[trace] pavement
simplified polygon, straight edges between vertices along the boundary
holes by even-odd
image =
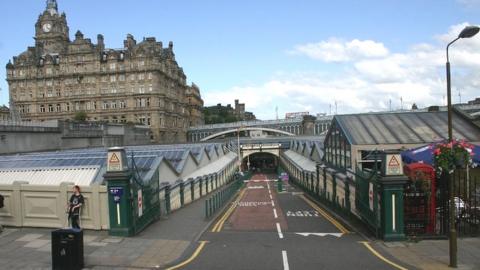
[[[84,247],[85,269],[144,269],[161,268],[178,263],[185,257],[189,256],[198,244],[197,240],[205,229],[210,225],[211,220],[206,220],[204,206],[208,196],[198,200],[187,206],[172,213],[167,217],[159,220],[134,237],[110,237],[107,231],[84,231]],[[51,269],[51,229],[27,228],[5,228],[0,235],[0,269]]]
[[[206,198],[202,198],[154,223],[138,235],[126,238],[109,236],[106,231],[84,231],[85,269],[190,269],[201,270],[228,269],[237,270],[260,269],[264,270],[275,269],[367,269],[371,270],[396,269],[448,269],[448,240],[425,240],[417,242],[400,242],[388,243],[370,239],[333,215],[303,194],[299,189],[288,184],[282,192],[276,191],[277,183],[269,180],[274,176],[256,174],[237,197],[211,220],[206,220],[204,216],[204,205]],[[50,229],[24,228],[5,228],[0,235],[0,269],[51,269],[51,252]],[[480,269],[480,238],[459,239],[459,269]]]
[[[449,244],[448,240],[422,240],[418,242],[399,242],[389,243],[379,242],[378,247],[399,260],[418,267],[419,269],[430,270],[442,270],[453,269],[448,267],[449,261]],[[462,238],[458,239],[458,269],[463,270],[467,270],[480,269],[480,238],[476,237],[477,238]]]

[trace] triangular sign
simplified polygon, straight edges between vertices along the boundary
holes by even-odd
[[[389,162],[388,166],[400,166],[400,164],[396,157],[393,155]]]
[[[112,154],[109,161],[111,163],[119,163],[120,161],[116,154],[117,153],[112,153]]]

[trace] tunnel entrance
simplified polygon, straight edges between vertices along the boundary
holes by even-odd
[[[242,170],[264,173],[267,174],[272,173],[276,173],[278,164],[278,157],[273,154],[264,152],[258,152],[260,153],[255,153],[248,156],[243,159],[242,164]]]

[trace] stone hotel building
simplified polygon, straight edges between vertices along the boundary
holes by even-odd
[[[105,49],[103,36],[99,34],[95,45],[78,30],[75,35],[75,39],[71,42],[65,13],[59,14],[56,0],[48,0],[46,9],[39,17],[35,27],[35,47],[30,47],[7,64],[7,79],[12,106],[25,121],[37,121],[57,119],[72,119],[80,112],[85,112],[89,121],[106,121],[116,123],[139,123],[150,126],[152,130],[152,138],[157,142],[182,142],[186,140],[186,131],[188,127],[203,124],[202,108],[203,104],[199,89],[195,84],[187,85],[186,76],[176,61],[172,41],[165,47],[154,38],[146,38],[138,44],[132,35],[128,35],[121,49]]]

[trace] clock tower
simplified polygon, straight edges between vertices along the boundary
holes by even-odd
[[[42,54],[63,53],[69,42],[69,30],[66,19],[65,13],[59,14],[58,11],[58,6],[56,0],[46,0],[46,9],[39,17],[35,26],[36,32],[35,38],[36,42],[36,46]]]

